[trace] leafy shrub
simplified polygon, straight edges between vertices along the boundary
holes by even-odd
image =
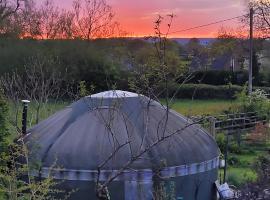
[[[238,154],[242,153],[242,151],[238,144],[234,141],[232,141],[231,143],[230,141],[229,148],[229,152]]]
[[[228,179],[227,177],[228,182],[232,185],[237,186],[241,185],[242,182],[241,181],[239,178],[239,176],[236,172],[232,172],[228,174]]]
[[[263,155],[259,156],[255,163],[254,164],[254,168],[257,172],[259,177],[259,181],[265,182],[266,183],[270,183],[270,158],[269,154],[267,155]]]
[[[217,134],[216,139],[216,141],[222,153],[224,153],[226,146],[226,141],[225,134],[221,133],[219,134]]]
[[[254,169],[256,170],[258,177],[249,183],[244,185],[241,189],[240,188],[241,194],[240,199],[246,200],[255,199],[269,199],[270,197],[269,193],[270,173],[270,159],[269,155],[264,155],[266,156],[260,156],[256,161],[254,165]]]
[[[2,96],[2,91],[0,87],[0,153],[6,146],[6,136],[8,135],[7,124],[7,119],[8,109],[7,104],[5,100],[3,94]]]
[[[242,185],[246,183],[250,183],[256,181],[257,177],[256,172],[251,170],[246,170],[242,171],[242,168],[236,169],[238,170],[230,172],[228,175],[228,179],[229,184],[236,186],[238,186]]]
[[[192,83],[194,84],[199,83],[199,80],[202,84],[221,85],[225,85],[229,83],[231,83],[237,85],[244,85],[248,80],[248,71],[238,71],[234,72],[230,71],[225,71],[210,70],[206,71],[196,71],[193,77],[188,83]]]
[[[270,100],[268,99],[266,91],[262,89],[255,89],[249,96],[247,93],[247,87],[245,86],[241,92],[236,95],[237,99],[238,103],[239,101],[239,106],[240,112],[257,112],[258,115],[262,117],[267,117],[267,119],[270,119]]]
[[[223,133],[219,133],[221,134],[217,134],[216,139],[216,141],[222,153],[224,154],[224,153],[226,149],[226,135]],[[228,147],[228,151],[231,153],[235,153],[237,154],[242,153],[242,151],[238,144],[234,141],[229,141]]]

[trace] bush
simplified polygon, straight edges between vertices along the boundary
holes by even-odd
[[[251,170],[241,170],[245,168],[235,168],[229,173],[228,174],[228,179],[227,179],[229,183],[230,184],[238,187],[244,184],[249,183],[256,181],[257,177],[256,172]]]
[[[232,84],[224,85],[218,85],[196,84],[180,84],[172,83],[168,85],[168,88],[169,96],[181,99],[214,99],[238,99],[239,101],[239,96],[244,95],[245,95],[244,98],[248,97],[247,96],[246,91],[243,95],[243,90],[247,91],[246,90],[246,87],[244,87],[237,85],[230,85]],[[255,88],[254,94],[258,91],[263,91],[264,94],[269,93],[270,95],[270,88],[268,87],[255,87],[254,90]],[[158,89],[157,94],[160,94],[160,90],[164,92],[161,92],[161,97],[165,97],[165,87],[164,85],[160,85]]]
[[[232,173],[228,174],[228,179],[227,179],[230,184],[236,186],[238,186],[242,184],[241,180],[239,179],[239,175],[235,172],[230,172]]]
[[[238,144],[234,141],[231,141],[229,145],[229,152],[233,153],[238,154],[242,153],[241,149]]]
[[[265,182],[266,183],[270,183],[270,158],[269,154],[267,155],[260,155],[256,161],[254,165],[254,168],[257,172],[259,177],[259,181]]]
[[[224,154],[226,146],[226,141],[225,134],[221,133],[219,134],[217,134],[216,139],[216,141],[222,153]]]
[[[236,95],[237,97],[237,101],[239,102],[239,106],[240,112],[257,112],[260,117],[265,117],[268,119],[270,119],[270,101],[267,96],[268,96],[267,92],[270,90],[266,91],[263,89],[256,88],[249,96],[247,93],[247,89],[245,86],[242,91]]]
[[[206,71],[196,71],[193,77],[188,83],[192,83],[195,84],[200,82],[200,83],[204,84],[219,85],[227,85],[225,84],[231,83],[237,85],[244,85],[248,80],[248,71],[238,71],[234,72],[230,71],[221,71],[214,70],[210,70]]]
[[[228,71],[208,70],[206,71],[199,71],[195,72],[193,77],[188,81],[188,83],[193,84],[199,84],[197,83],[216,85],[225,85],[229,83],[231,83],[235,85],[244,85],[247,81],[248,83],[248,71],[244,70],[240,71],[234,71],[236,72]],[[256,86],[265,86],[269,87],[270,85],[270,76],[269,72],[263,72],[258,74],[258,77],[254,80],[253,84]]]
[[[254,165],[254,169],[256,170],[258,177],[249,183],[244,185],[245,186],[240,189],[241,194],[240,199],[244,200],[257,199],[270,199],[269,189],[270,177],[270,160],[269,155],[264,155],[266,156],[260,156],[257,160]]]
[[[0,153],[5,149],[6,145],[6,138],[8,134],[7,123],[7,119],[8,109],[7,104],[2,93],[1,87],[0,89]]]

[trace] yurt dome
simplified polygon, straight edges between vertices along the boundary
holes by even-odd
[[[109,187],[111,199],[123,199],[127,200],[144,199],[153,199],[153,188],[154,182],[153,178],[158,168],[160,180],[166,183],[172,183],[176,186],[173,192],[176,198],[204,200],[212,199],[213,193],[213,185],[217,177],[219,150],[215,140],[203,129],[188,119],[172,110],[168,110],[161,104],[145,96],[125,91],[114,90],[100,93],[85,97],[74,103],[31,128],[25,138],[32,154],[32,160],[38,160],[42,163],[40,171],[35,173],[35,176],[46,177],[50,174],[53,178],[63,180],[61,187],[66,190],[77,189],[79,190],[71,196],[71,199],[95,199],[95,181],[98,175],[97,169],[100,168],[99,179],[104,182],[111,176],[123,169],[122,173],[113,180]]]

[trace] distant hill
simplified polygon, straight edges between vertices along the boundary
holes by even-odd
[[[208,45],[212,43],[217,39],[214,38],[197,38],[200,42],[202,45]],[[191,38],[172,38],[172,40],[177,42],[178,43],[182,45],[186,45],[189,41]]]
[[[207,45],[208,45],[212,43],[217,39],[215,38],[197,38],[200,42],[201,44],[206,46]],[[179,44],[182,45],[186,45],[188,43],[191,38],[169,38],[174,41],[175,41]],[[140,39],[144,40],[148,42],[154,42],[151,40],[145,40],[145,38],[143,37],[131,37],[129,38],[125,38],[128,39]]]

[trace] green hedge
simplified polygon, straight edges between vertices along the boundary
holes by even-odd
[[[8,134],[7,125],[7,119],[8,109],[7,104],[3,96],[1,88],[0,89],[0,154],[3,151],[6,146],[6,138]]]
[[[173,97],[177,98],[192,99],[190,98],[199,99],[235,99],[235,95],[240,92],[241,92],[243,88],[242,86],[234,85],[222,85],[214,86],[216,85],[198,84],[185,84],[181,85],[177,84],[170,84],[168,90],[169,88],[169,95],[171,98],[174,94],[175,96]],[[266,91],[268,93],[270,93],[270,88],[268,87],[254,87],[254,89],[262,89]],[[165,92],[163,92],[161,97],[165,97]],[[161,86],[160,90],[164,90],[164,87]]]
[[[190,79],[188,83],[191,84],[198,84],[200,80],[201,85],[202,84],[219,85],[227,85],[225,84],[231,83],[234,85],[244,85],[248,80],[248,71],[235,71],[237,72],[228,71],[220,70],[222,71],[216,70],[208,70],[206,71],[200,71],[194,72],[194,74],[192,78]]]

